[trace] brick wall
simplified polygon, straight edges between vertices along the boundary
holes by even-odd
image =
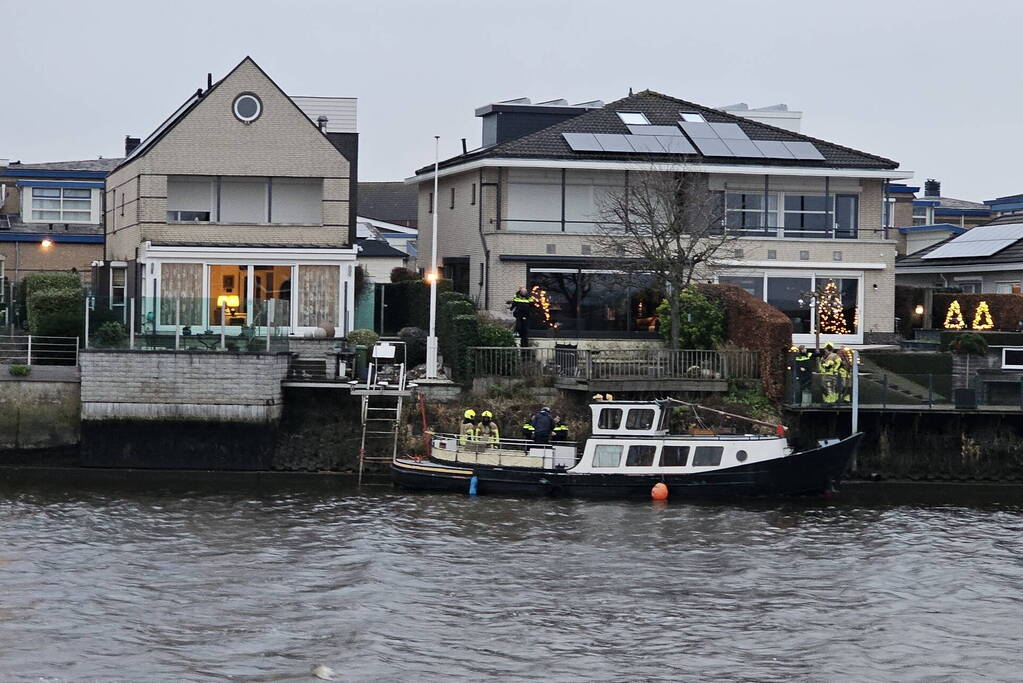
[[[13,281],[18,281],[29,273],[66,271],[76,268],[84,284],[91,280],[91,261],[103,259],[103,244],[56,243],[49,247],[43,247],[40,242],[0,242],[0,255],[5,257],[6,276]]]
[[[144,351],[86,351],[81,354],[81,387],[82,416],[83,420],[128,419],[172,419],[257,422],[279,419],[281,413],[282,395],[281,382],[287,372],[290,356],[284,355]]]

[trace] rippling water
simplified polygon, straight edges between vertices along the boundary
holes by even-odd
[[[7,680],[306,680],[317,663],[332,667],[342,680],[542,679],[547,680],[1011,680],[1023,671],[1020,637],[1023,630],[1023,502],[1018,489],[1006,489],[979,503],[959,489],[929,490],[929,500],[895,503],[912,491],[893,492],[883,500],[848,492],[836,499],[739,505],[648,504],[478,498],[444,495],[404,495],[382,488],[331,493],[282,490],[221,493],[72,487],[57,484],[0,487],[0,678]]]

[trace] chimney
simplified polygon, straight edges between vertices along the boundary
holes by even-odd
[[[603,107],[603,102],[595,101],[571,105],[565,100],[561,99],[532,104],[528,98],[521,98],[486,105],[475,110],[475,116],[482,118],[482,146],[487,147],[524,136],[550,126],[580,115],[590,110]]]
[[[941,187],[940,182],[934,179],[927,179],[925,182],[925,197],[941,197]]]
[[[125,157],[129,156],[139,145],[141,141],[141,139],[137,137],[125,136]]]
[[[318,127],[321,132],[325,132],[326,127],[328,122],[328,117],[324,115],[319,115],[317,118],[317,123]]]
[[[211,90],[213,85],[212,77],[212,73],[208,72],[207,77],[207,91]]]

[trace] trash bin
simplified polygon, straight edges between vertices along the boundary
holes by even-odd
[[[361,381],[366,381],[368,369],[369,348],[365,345],[355,345],[354,350],[355,378]]]

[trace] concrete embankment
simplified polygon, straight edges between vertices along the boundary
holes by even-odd
[[[0,451],[60,451],[78,445],[80,433],[79,373],[77,367],[53,366],[32,366],[30,374],[24,377],[12,377],[5,366],[0,366]]]

